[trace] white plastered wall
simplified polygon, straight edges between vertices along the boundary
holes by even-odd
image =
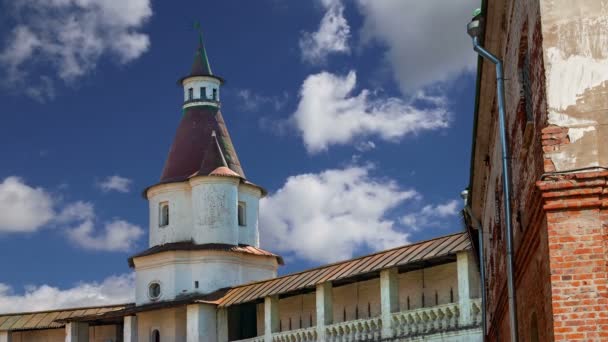
[[[344,310],[346,310],[346,321],[355,320],[357,315],[356,314],[358,307],[358,318],[368,318],[368,303],[370,309],[371,317],[375,317],[380,316],[380,282],[378,278],[374,279],[368,280],[333,288],[333,322],[340,322],[344,321]]]
[[[147,193],[149,204],[149,228],[150,234],[149,245],[153,246],[167,243],[193,240],[197,244],[213,243],[240,244],[245,244],[259,247],[259,234],[258,225],[259,201],[262,195],[260,189],[251,185],[240,184],[239,178],[229,177],[197,177],[187,182],[173,183],[157,185],[149,189]],[[169,225],[159,227],[160,215],[160,207],[162,203],[169,203]],[[246,226],[238,226],[238,201],[246,202]]]
[[[149,246],[159,245],[171,242],[186,241],[191,239],[192,219],[191,188],[187,182],[157,185],[148,191],[149,209]],[[161,227],[159,226],[160,212],[160,204],[166,202],[169,204],[169,225]]]
[[[191,180],[192,188],[192,203],[193,221],[194,225],[191,234],[196,244],[211,243],[223,243],[235,245],[238,244],[238,228],[237,217],[238,187],[239,179],[230,177],[200,177]]]
[[[160,341],[185,342],[186,340],[186,327],[187,321],[186,306],[180,307],[137,313],[138,325],[138,340],[144,342],[151,341],[151,332],[156,329],[160,332]]]
[[[278,264],[275,257],[256,256],[240,253],[203,250],[199,251],[171,251],[147,256],[134,259],[136,274],[136,304],[141,305],[152,301],[148,296],[148,288],[150,283],[158,281],[161,285],[161,301],[174,299],[177,295],[191,293],[210,293],[221,288],[238,285],[249,282],[276,277]],[[195,281],[199,281],[199,288],[195,288]]]
[[[458,280],[456,263],[455,262],[418,270],[399,274],[399,296],[400,310],[407,310],[407,298],[410,297],[410,309],[422,308],[422,294],[424,293],[426,307],[435,306],[435,293],[438,293],[438,305],[450,303],[450,290],[452,291],[453,297],[453,302],[458,302]],[[423,278],[424,280],[424,289],[423,286]]]
[[[246,215],[245,226],[239,226],[238,230],[239,234],[238,240],[240,244],[245,244],[253,246],[259,246],[259,229],[258,225],[259,209],[259,201],[262,195],[260,190],[251,186],[240,184],[238,190],[238,201],[246,203]]]

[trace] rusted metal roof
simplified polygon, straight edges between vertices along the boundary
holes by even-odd
[[[134,266],[133,260],[136,258],[150,255],[170,251],[186,251],[203,250],[222,251],[255,255],[260,256],[274,257],[280,265],[284,264],[283,257],[257,247],[242,244],[238,245],[234,245],[218,243],[196,244],[192,241],[184,241],[180,242],[168,243],[160,245],[154,246],[135,255],[131,256],[128,260],[129,265],[132,269]]]
[[[457,233],[392,249],[353,259],[336,263],[305,271],[267,280],[243,285],[232,288],[217,302],[220,307],[224,307],[257,300],[267,296],[292,293],[309,288],[313,288],[318,284],[329,281],[337,281],[373,273],[385,269],[393,267],[403,267],[423,262],[437,261],[449,256],[453,256],[458,252],[471,249],[471,244],[467,233]]]
[[[208,175],[219,167],[226,166],[243,178],[246,178],[244,174],[220,110],[216,107],[206,106],[195,106],[185,108],[161,176],[160,183],[184,181],[194,175]]]
[[[43,329],[60,328],[65,325],[61,322],[57,322],[57,320],[69,318],[76,318],[82,316],[88,316],[103,315],[115,311],[123,310],[134,305],[132,304],[121,304],[119,305],[103,306],[79,308],[66,309],[47,311],[4,314],[0,314],[0,331],[29,330]]]

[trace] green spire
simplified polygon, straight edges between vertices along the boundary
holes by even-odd
[[[204,45],[203,40],[202,30],[199,22],[195,22],[195,28],[199,34],[199,43],[195,54],[195,58],[192,67],[190,76],[213,75]]]

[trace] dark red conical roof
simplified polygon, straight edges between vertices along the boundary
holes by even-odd
[[[244,174],[219,108],[211,106],[193,106],[185,109],[161,176],[160,183],[182,181],[197,175],[208,175],[220,167],[226,167],[233,171],[241,177],[246,178]]]

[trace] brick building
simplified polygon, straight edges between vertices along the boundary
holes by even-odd
[[[607,285],[608,263],[608,188],[606,184],[608,175],[608,0],[485,0],[482,5],[482,32],[479,44],[504,62],[506,128],[509,166],[512,187],[511,214],[513,225],[513,274],[519,341],[608,341],[608,294]],[[494,63],[479,57],[470,184],[468,194],[468,204],[472,210],[467,220],[472,231],[476,229],[473,218],[478,219],[483,231],[483,250],[486,285],[486,335],[490,341],[508,341],[510,337],[505,212],[497,104],[497,84]]]

